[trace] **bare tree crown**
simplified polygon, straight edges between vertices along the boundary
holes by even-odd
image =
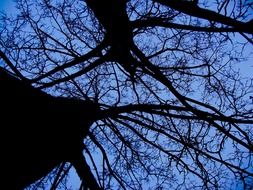
[[[94,119],[91,111],[90,117],[93,123],[79,140],[81,147],[75,167],[80,178],[80,188],[100,189],[219,189],[252,188],[253,172],[252,152],[253,148],[253,106],[251,97],[253,96],[252,61],[253,29],[252,25],[253,13],[251,1],[205,0],[192,1],[180,0],[63,0],[17,0],[18,14],[14,17],[2,14],[0,22],[0,65],[25,83],[31,85],[38,90],[57,97],[64,102],[70,99],[69,105],[74,107],[89,99],[93,102],[91,109],[100,110]],[[68,164],[59,165],[42,181],[30,186],[53,184],[61,189],[67,184]],[[86,127],[86,118],[82,119],[82,111],[79,118],[71,117],[74,124],[82,129]],[[59,103],[63,110],[68,105]],[[85,179],[85,170],[90,175]],[[75,123],[80,118],[81,123]],[[67,145],[63,149],[67,149]]]

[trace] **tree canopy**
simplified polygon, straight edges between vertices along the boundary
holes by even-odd
[[[0,14],[0,67],[4,68],[25,83],[54,96],[80,100],[92,100],[102,111],[83,138],[83,154],[92,172],[94,178],[101,189],[234,189],[238,188],[251,189],[253,178],[253,58],[253,2],[245,0],[210,0],[84,0],[17,0],[17,14]],[[35,189],[43,185],[65,189],[71,178],[66,178],[72,166],[63,162],[47,176],[29,187]],[[90,188],[89,181],[82,178],[87,166],[80,164],[78,173],[81,181],[80,189]],[[89,113],[85,109],[84,114]]]

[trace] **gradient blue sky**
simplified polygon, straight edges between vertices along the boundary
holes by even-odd
[[[0,0],[0,11],[6,11],[10,9],[14,6],[14,4],[13,0]]]
[[[7,4],[8,4],[8,0],[0,0],[0,9],[3,10],[5,9]]]

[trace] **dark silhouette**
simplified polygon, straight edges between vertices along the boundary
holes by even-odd
[[[73,166],[80,178],[80,190],[115,189],[133,190],[148,189],[235,189],[237,184],[244,189],[252,189],[253,144],[252,77],[237,70],[239,66],[250,64],[244,60],[252,58],[253,31],[252,22],[252,3],[245,1],[163,0],[40,0],[17,0],[17,17],[0,14],[0,67],[8,70],[0,69],[0,84],[1,168],[0,189],[19,190],[31,184],[30,188],[41,186],[51,186],[51,190],[64,189],[71,183],[67,177],[69,169]]]
[[[96,104],[89,100],[85,101],[60,97],[54,97],[32,87],[27,83],[16,78],[3,69],[0,69],[0,87],[1,91],[0,96],[1,113],[0,117],[1,123],[1,170],[3,174],[1,178],[1,188],[15,190],[22,189],[38,180],[49,173],[54,168],[63,162],[70,162],[75,166],[75,162],[80,159],[83,148],[82,140],[86,136],[90,126],[95,120],[98,114],[98,108]]]
[[[85,2],[94,13],[96,17],[105,29],[106,31],[105,35],[105,39],[108,40],[111,47],[112,61],[118,62],[124,68],[126,72],[128,72],[132,79],[134,79],[134,77],[137,65],[131,54],[131,48],[133,45],[133,33],[127,13],[126,6],[127,0],[118,1],[112,0],[103,1],[99,0],[86,0]]]

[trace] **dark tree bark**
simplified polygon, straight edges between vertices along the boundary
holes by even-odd
[[[109,44],[111,47],[110,51],[111,55],[111,60],[119,62],[125,70],[125,71],[129,73],[133,80],[137,65],[131,54],[131,48],[133,45],[133,33],[129,18],[128,17],[126,7],[127,1],[125,0],[120,1],[114,0],[103,1],[97,0],[87,0],[85,1],[89,8],[93,11],[95,16],[106,30],[105,35],[105,39],[108,40]]]
[[[1,91],[0,95],[1,115],[1,161],[2,165],[1,170],[4,174],[1,178],[1,188],[16,190],[24,188],[45,176],[63,162],[78,162],[82,153],[83,147],[82,141],[86,136],[91,125],[98,117],[98,108],[96,104],[88,100],[87,101],[58,97],[54,97],[43,92],[31,86],[25,81],[19,80],[3,69],[0,69],[0,87]],[[97,181],[88,180],[87,185],[91,182],[93,188]],[[90,171],[86,171],[88,176]]]

